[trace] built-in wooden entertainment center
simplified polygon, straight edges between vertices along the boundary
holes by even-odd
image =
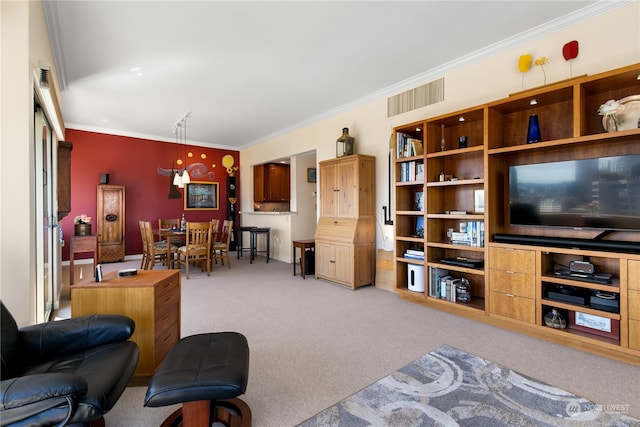
[[[396,138],[395,167],[396,232],[395,239],[396,288],[401,298],[481,321],[634,364],[640,365],[640,231],[615,231],[599,237],[602,231],[588,228],[515,226],[510,223],[509,166],[640,154],[640,131],[637,127],[611,132],[604,129],[599,107],[606,102],[640,94],[640,63],[592,76],[584,76],[513,94],[498,101],[400,126],[394,129]],[[611,280],[601,283],[575,275],[559,275],[559,266],[568,266],[572,261],[593,265],[597,271],[612,274]],[[542,142],[527,143],[528,122],[532,113],[538,116]],[[640,177],[631,177],[628,197],[636,210],[640,201]],[[548,326],[553,311],[560,314],[562,321]],[[446,289],[462,285],[458,299]],[[608,301],[592,300],[595,294],[606,297]],[[594,238],[605,246],[590,245]]]

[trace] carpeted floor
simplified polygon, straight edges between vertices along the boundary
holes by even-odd
[[[215,265],[210,277],[194,268],[188,281],[182,273],[181,333],[183,337],[203,332],[238,331],[248,338],[251,355],[247,393],[242,397],[252,409],[254,427],[292,427],[437,348],[445,345],[463,350],[603,405],[623,405],[623,413],[640,419],[640,368],[467,319],[401,300],[393,293],[367,286],[356,291],[308,276],[306,280],[292,274],[292,265],[274,260],[267,263],[262,255],[252,265],[247,256],[239,260],[232,259],[231,268]],[[143,408],[146,386],[129,387],[105,418],[107,427],[157,427],[176,407]],[[139,267],[139,260],[105,265],[105,271]],[[60,313],[62,317],[69,316],[69,308]]]
[[[302,423],[297,427],[432,426],[450,426],[467,425],[476,427],[525,426],[573,426],[577,425],[618,426],[640,426],[640,421],[625,415],[616,408],[603,407],[558,388],[537,381],[494,363],[452,347],[442,346],[323,411]]]

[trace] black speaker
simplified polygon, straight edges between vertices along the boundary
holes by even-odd
[[[109,174],[107,173],[101,173],[100,176],[100,184],[109,184]]]

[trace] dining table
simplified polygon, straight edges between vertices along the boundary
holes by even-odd
[[[174,242],[184,242],[186,238],[186,229],[174,228],[162,228],[160,229],[154,229],[154,235],[158,237],[162,241],[166,241],[166,252],[167,266],[170,270],[174,268],[174,259],[173,255],[171,251],[171,247]]]
[[[171,245],[175,242],[186,242],[186,229],[178,228],[161,228],[159,229],[154,229],[154,235],[158,237],[162,240],[166,241],[167,261],[167,265],[169,269],[173,269],[174,265],[174,258],[171,252]],[[218,230],[213,230],[211,238],[212,243],[215,242],[218,234]]]

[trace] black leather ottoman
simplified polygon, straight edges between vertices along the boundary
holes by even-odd
[[[146,393],[144,407],[158,407],[181,403],[182,407],[163,422],[162,427],[177,426],[191,427],[210,426],[214,421],[229,426],[247,427],[251,425],[251,412],[249,406],[237,397],[245,393],[248,379],[249,351],[247,340],[243,335],[235,332],[222,332],[194,335],[181,339],[169,352],[154,374]]]

